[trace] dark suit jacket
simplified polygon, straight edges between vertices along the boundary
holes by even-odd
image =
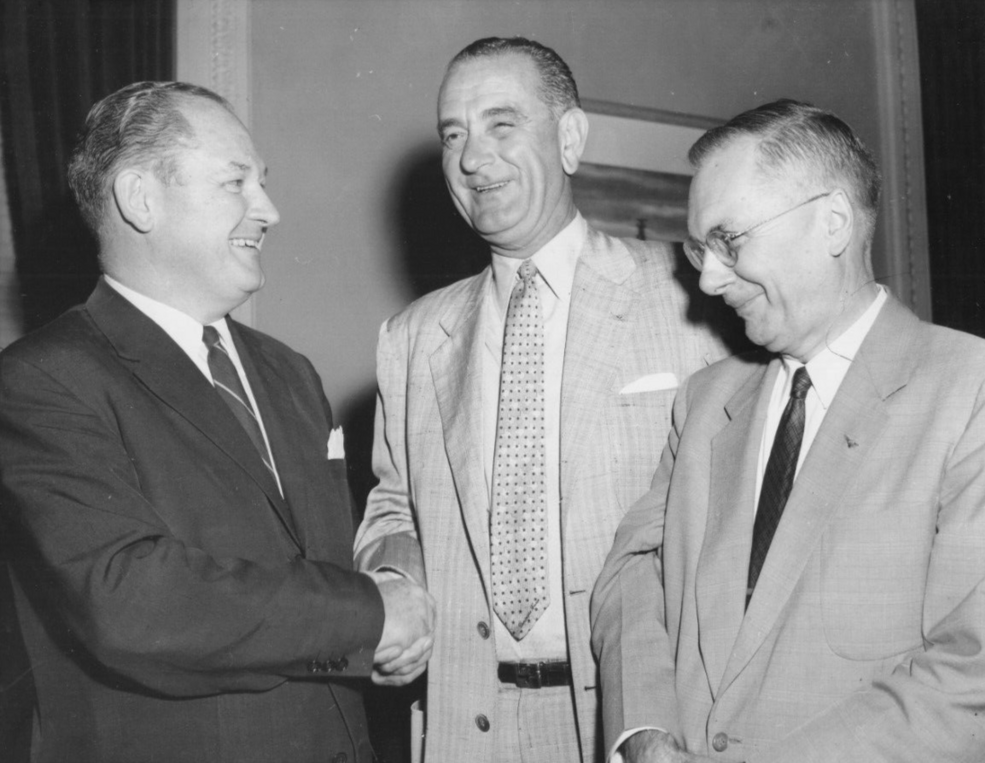
[[[40,761],[162,761],[330,761],[343,752],[350,761],[371,759],[361,700],[352,678],[368,675],[382,628],[383,606],[374,583],[351,569],[352,522],[344,462],[326,459],[332,416],[316,372],[306,359],[269,337],[230,321],[231,329],[266,428],[285,494],[283,498],[243,429],[202,374],[167,334],[102,281],[88,301],[0,354],[0,505],[22,549],[13,563],[16,602],[37,685]]]

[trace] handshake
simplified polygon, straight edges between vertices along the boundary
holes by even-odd
[[[401,686],[410,683],[423,672],[432,653],[436,608],[434,599],[423,587],[396,572],[378,571],[369,574],[377,584],[384,603],[385,619],[382,635],[374,656],[374,668],[371,679],[378,685]]]

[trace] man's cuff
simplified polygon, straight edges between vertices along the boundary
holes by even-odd
[[[623,744],[632,736],[642,731],[651,730],[668,733],[665,729],[658,727],[645,727],[637,727],[623,732],[617,739],[607,759],[608,763],[624,763],[624,759],[620,750]]]

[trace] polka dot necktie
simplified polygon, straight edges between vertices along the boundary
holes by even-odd
[[[498,419],[493,475],[493,504],[491,516],[491,574],[494,611],[516,640],[526,636],[549,605],[547,563],[544,391],[544,335],[543,316],[535,278],[538,270],[528,258],[519,268],[519,280],[512,293],[507,313],[503,346]]]
[[[789,399],[779,422],[764,476],[753,532],[753,539],[748,579],[746,607],[750,600],[792,487],[804,432],[805,420],[805,399],[811,385],[811,381],[806,366],[796,369]]]
[[[223,344],[219,332],[212,326],[205,326],[203,330],[203,341],[208,349],[208,365],[213,378],[214,385],[220,396],[246,431],[261,457],[268,470],[277,478],[272,461],[257,418],[236,369]]]

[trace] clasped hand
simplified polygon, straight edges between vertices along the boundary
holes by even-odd
[[[704,761],[711,763],[711,758],[686,752],[680,749],[673,737],[665,732],[654,729],[647,729],[638,732],[624,742],[621,749],[625,763],[700,763]]]
[[[372,573],[371,577],[376,581],[384,603],[385,617],[383,632],[375,653],[372,680],[379,685],[400,686],[410,683],[424,671],[433,649],[433,637],[436,614],[436,606],[433,597],[420,585],[396,573]]]

